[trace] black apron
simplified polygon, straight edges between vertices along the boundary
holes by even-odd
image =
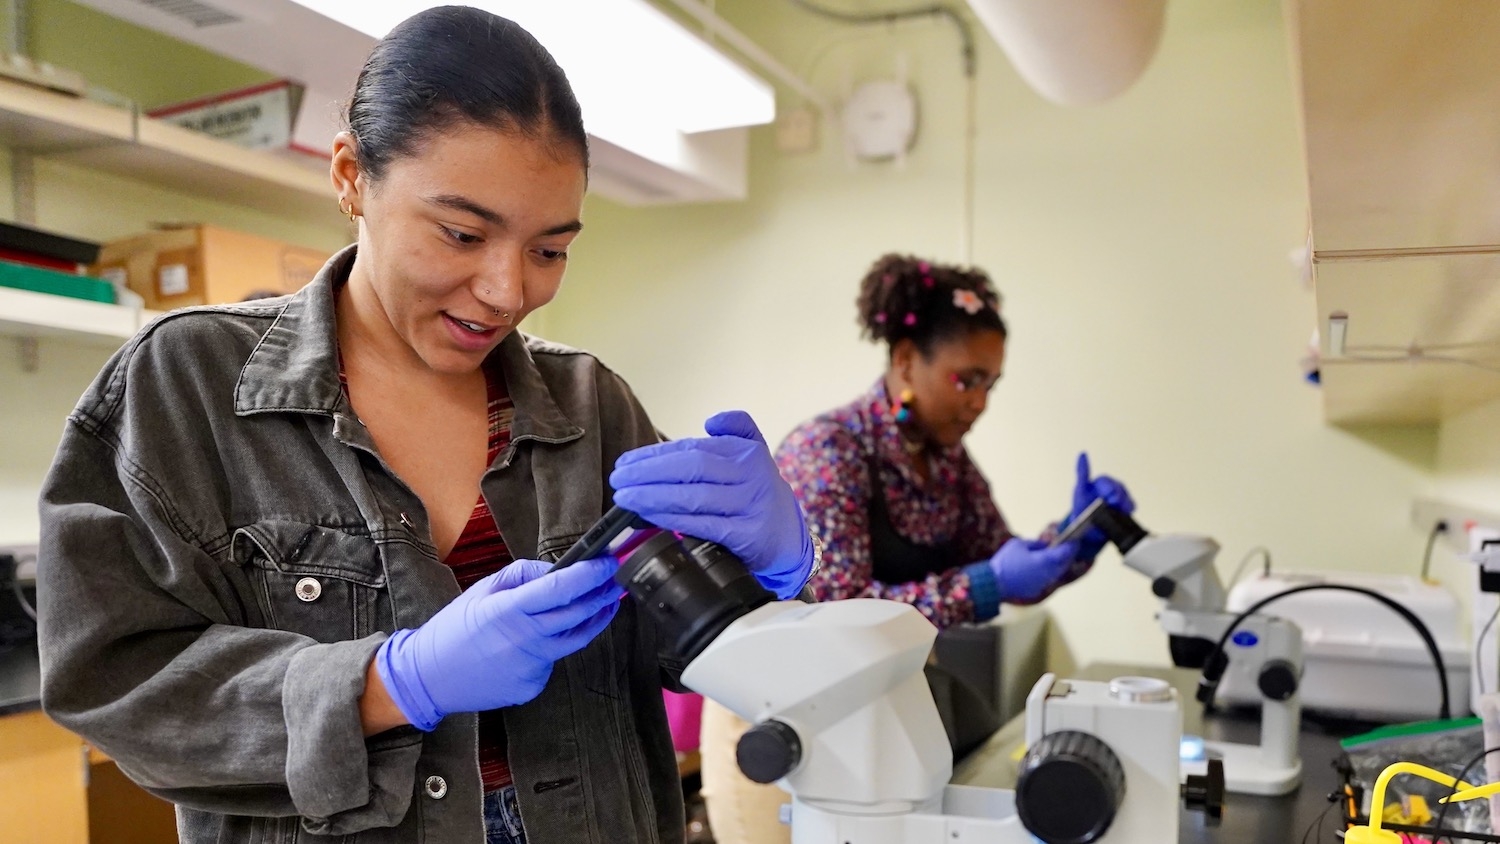
[[[867,459],[871,488],[868,517],[873,579],[892,584],[907,583],[925,580],[929,575],[947,570],[959,564],[953,539],[948,544],[934,546],[915,543],[904,538],[896,531],[892,523],[884,485],[880,478],[878,461],[872,457]]]
[[[940,632],[935,649],[936,659],[929,662],[924,671],[957,762],[978,747],[1000,727],[999,710],[977,689],[944,663],[944,656],[954,656],[972,672],[975,660],[964,658],[964,650],[971,650],[975,638],[954,630]],[[943,545],[926,545],[910,542],[894,529],[877,459],[867,456],[871,496],[867,510],[873,578],[883,583],[896,584],[925,580],[929,575],[949,570],[960,563],[955,539]],[[998,671],[998,665],[991,665],[988,671]]]

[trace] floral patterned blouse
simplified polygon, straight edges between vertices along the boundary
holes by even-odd
[[[822,567],[808,584],[819,601],[866,597],[880,598],[910,603],[941,629],[965,621],[981,621],[998,615],[1001,596],[987,562],[1012,535],[992,497],[988,483],[962,446],[929,453],[930,477],[925,483],[903,445],[882,378],[856,401],[816,417],[793,430],[776,451],[779,470],[799,497],[813,532],[823,544]],[[873,491],[871,466],[878,467],[878,490],[884,495],[892,527],[899,536],[919,546],[951,546],[965,563],[912,582],[884,583],[874,578],[871,552],[870,507]],[[1083,572],[1068,572],[1067,581]]]

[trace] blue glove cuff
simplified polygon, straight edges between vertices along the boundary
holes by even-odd
[[[416,631],[407,628],[396,632],[381,645],[375,656],[375,668],[393,702],[411,724],[424,732],[431,732],[445,715],[438,709],[416,675],[414,662],[407,656],[414,644],[409,641]]]
[[[999,615],[1001,597],[998,583],[988,560],[964,566],[963,571],[968,576],[970,584],[970,596],[974,609],[974,617],[976,621],[986,621]]]
[[[778,600],[788,600],[797,596],[809,578],[815,559],[814,551],[809,534],[804,529],[801,553],[794,566],[786,570],[753,572],[759,583],[777,596]]]

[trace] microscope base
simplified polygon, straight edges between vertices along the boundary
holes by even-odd
[[[824,844],[853,841],[863,844],[946,844],[953,841],[982,841],[991,844],[1032,844],[1036,840],[1022,825],[1016,811],[1013,790],[982,788],[949,784],[944,789],[940,805],[925,811],[880,815],[847,814],[804,803],[794,798],[791,808],[792,844]]]
[[[1277,796],[1289,793],[1296,789],[1300,782],[1302,767],[1300,759],[1293,759],[1289,766],[1272,765],[1265,761],[1261,746],[1214,741],[1205,741],[1204,746],[1208,758],[1222,758],[1226,790],[1233,793],[1269,796]],[[1184,773],[1201,773],[1206,766],[1200,762],[1184,762]]]

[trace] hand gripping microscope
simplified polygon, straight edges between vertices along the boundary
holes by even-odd
[[[1301,762],[1296,748],[1301,716],[1298,692],[1302,669],[1302,638],[1300,629],[1290,621],[1257,612],[1242,618],[1225,609],[1227,595],[1213,562],[1220,546],[1209,537],[1193,535],[1151,535],[1126,514],[1097,499],[1061,532],[1064,537],[1078,534],[1090,524],[1099,528],[1119,550],[1126,566],[1150,578],[1152,591],[1163,602],[1157,620],[1169,637],[1169,646],[1174,665],[1203,670],[1196,699],[1209,706],[1219,681],[1228,671],[1246,688],[1259,688],[1262,700],[1259,746],[1205,741],[1206,755],[1222,759],[1226,786],[1230,792],[1275,796],[1295,790],[1301,778]]]
[[[1216,818],[1223,804],[1223,773],[1216,768],[1182,786],[1179,759],[1182,714],[1176,693],[1166,682],[1145,678],[1120,678],[1110,683],[1063,681],[1047,674],[1034,688],[1027,700],[1027,751],[1015,790],[950,785],[953,752],[922,670],[937,634],[935,628],[909,604],[866,598],[818,604],[776,601],[731,553],[712,543],[659,531],[616,509],[590,531],[558,564],[611,550],[622,564],[616,578],[660,628],[671,652],[685,664],[682,683],[753,723],[736,748],[738,765],[753,781],[778,784],[792,795],[792,844],[1035,844],[1170,844],[1178,839],[1179,806],[1185,803]]]

